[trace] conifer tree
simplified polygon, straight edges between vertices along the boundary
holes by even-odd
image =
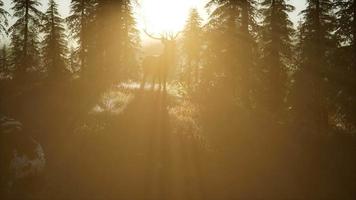
[[[78,44],[78,49],[77,49],[80,61],[81,72],[82,76],[88,69],[88,64],[89,54],[92,49],[92,44],[95,39],[94,31],[95,23],[95,15],[97,4],[97,0],[71,0],[71,10],[70,15],[67,19],[68,23],[71,33],[76,40]]]
[[[352,46],[353,50],[353,54],[352,54],[354,59],[353,62],[356,67],[356,64],[356,33],[356,1],[354,0],[340,0],[335,2],[335,8],[338,9],[337,15],[338,19],[338,28],[337,32],[341,37],[341,42],[350,44]]]
[[[2,0],[0,0],[0,36],[4,34],[7,34],[8,19],[9,13],[3,8],[4,4]]]
[[[76,73],[80,71],[80,67],[78,63],[79,61],[78,57],[78,53],[74,47],[72,45],[69,49],[69,62],[68,60],[69,69],[72,73]]]
[[[183,34],[183,52],[185,57],[186,63],[186,71],[188,80],[191,80],[191,77],[194,73],[194,82],[196,85],[199,81],[199,76],[200,72],[199,70],[200,64],[200,60],[202,48],[202,38],[203,34],[202,25],[202,20],[197,10],[198,9],[192,9],[189,16],[184,29]],[[189,83],[192,81],[188,81]]]
[[[134,79],[138,79],[139,65],[137,59],[137,53],[139,52],[140,42],[139,32],[136,27],[136,23],[133,12],[133,4],[131,0],[125,0],[122,7],[121,14],[122,23],[121,32],[121,43],[122,47],[121,61],[123,66],[123,70],[121,72],[124,78]]]
[[[286,82],[288,67],[291,63],[292,57],[292,46],[294,29],[293,28],[293,24],[289,18],[288,14],[294,10],[293,6],[287,4],[285,0],[265,0],[262,4],[262,13],[264,17],[262,31],[262,68],[264,69],[267,81],[265,81],[267,89],[266,89],[268,105],[273,111],[280,109],[286,94]]]
[[[8,77],[10,69],[9,68],[8,52],[7,47],[5,44],[1,50],[0,59],[0,79]]]
[[[41,25],[41,21],[43,14],[38,8],[42,4],[37,0],[13,0],[14,5],[12,9],[14,13],[14,16],[16,19],[15,23],[11,26],[9,30],[11,34],[12,50],[13,53],[12,58],[12,62],[16,71],[14,77],[21,81],[25,81],[27,79],[26,74],[29,71],[38,71],[39,67],[39,48],[38,50],[39,41],[38,37]]]
[[[213,12],[211,13],[209,22],[207,26],[208,30],[207,31],[211,36],[214,35],[215,39],[220,40],[212,43],[213,48],[219,48],[214,50],[208,47],[207,51],[214,51],[219,55],[215,55],[211,58],[219,58],[213,62],[224,67],[226,79],[230,84],[230,88],[234,89],[233,93],[237,94],[242,103],[248,107],[251,105],[250,102],[252,90],[252,72],[254,69],[256,57],[256,44],[255,40],[257,27],[256,19],[257,15],[257,2],[254,0],[212,0],[206,6],[210,8],[214,8]],[[224,37],[224,41],[220,39]]]
[[[58,6],[54,0],[49,0],[49,6],[45,14],[44,21],[43,31],[44,35],[43,48],[43,54],[45,67],[47,68],[49,78],[53,80],[57,80],[63,77],[66,71],[66,67],[65,60],[67,52],[67,46],[66,48],[67,43],[65,39],[65,29],[63,24],[64,20],[60,16],[58,12]]]
[[[99,27],[96,31],[96,61],[99,63],[95,64],[100,67],[97,74],[101,74],[101,77],[105,77],[105,81],[110,82],[117,80],[123,67],[121,62],[122,54],[122,42],[123,32],[122,34],[123,20],[124,20],[122,15],[124,6],[125,8],[124,0],[98,0],[96,12],[96,22],[98,27]]]
[[[356,0],[340,0],[334,2],[335,9],[337,10],[337,30],[336,32],[339,37],[340,41],[340,47],[336,56],[336,62],[332,64],[334,64],[334,68],[332,75],[334,75],[332,81],[335,83],[333,89],[336,102],[332,103],[338,107],[335,110],[341,111],[343,116],[349,122],[347,123],[356,124],[356,116],[355,112],[353,112],[356,108]]]
[[[296,74],[295,95],[295,107],[297,114],[297,121],[303,124],[303,126],[308,127],[315,132],[324,133],[328,127],[328,111],[326,87],[327,87],[327,71],[330,66],[330,61],[329,56],[334,48],[336,47],[336,39],[333,33],[335,30],[335,19],[333,16],[333,6],[331,0],[307,0],[307,8],[302,12],[303,16],[303,20],[299,28],[300,40],[301,59],[299,68]]]

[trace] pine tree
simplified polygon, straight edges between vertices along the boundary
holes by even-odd
[[[288,14],[294,10],[293,6],[287,4],[285,0],[265,0],[262,4],[262,13],[264,17],[262,31],[262,68],[264,69],[266,77],[267,96],[268,106],[275,111],[280,109],[286,94],[286,82],[288,67],[292,59],[292,44],[293,40],[292,38],[294,33],[293,24],[290,20]]]
[[[237,69],[236,65],[238,61],[235,55],[237,52],[237,39],[239,11],[239,7],[236,1],[223,0],[219,1],[215,0],[211,0],[206,6],[208,8],[212,8],[214,9],[211,14],[208,22],[205,28],[206,46],[208,47],[203,51],[206,65],[204,71],[204,78],[214,79],[216,77],[228,76],[233,77],[238,75],[233,71]],[[204,80],[205,83],[211,84],[215,80]],[[221,65],[221,68],[216,67]]]
[[[63,78],[66,71],[66,67],[65,60],[67,52],[67,46],[66,48],[67,43],[65,39],[65,29],[63,24],[64,20],[60,16],[58,12],[58,6],[54,0],[49,0],[49,7],[45,13],[43,30],[44,36],[43,44],[43,48],[44,64],[47,69],[49,78],[53,80],[57,80]]]
[[[337,29],[336,33],[339,37],[340,41],[340,47],[335,57],[334,69],[332,75],[331,81],[334,83],[333,88],[333,92],[334,100],[333,105],[336,106],[335,110],[342,113],[343,118],[348,122],[344,124],[356,124],[356,115],[354,111],[356,108],[356,0],[338,0],[340,1],[335,1],[334,5],[337,12]],[[353,125],[354,130],[356,127]]]
[[[188,81],[188,85],[191,81],[191,77],[194,73],[194,82],[196,85],[199,81],[200,73],[199,69],[200,65],[200,60],[202,48],[202,39],[201,39],[203,35],[202,24],[202,20],[197,10],[198,9],[192,9],[189,16],[184,29],[183,34],[183,52],[185,56],[186,64],[186,70]]]
[[[134,79],[138,79],[139,65],[137,59],[137,53],[139,52],[140,42],[139,32],[136,28],[136,23],[132,9],[133,9],[131,0],[124,0],[122,8],[121,12],[122,26],[121,32],[123,33],[119,35],[123,36],[120,38],[122,46],[121,62],[123,66],[123,71],[121,71],[124,78]]]
[[[79,61],[78,57],[78,53],[74,47],[72,45],[69,50],[69,59],[68,63],[70,71],[75,74],[80,71],[80,67],[78,63]]]
[[[8,52],[7,47],[5,44],[1,50],[0,65],[0,79],[7,78],[9,75],[10,70],[9,67]]]
[[[12,9],[14,11],[14,15],[17,19],[13,25],[9,29],[11,34],[12,50],[13,53],[12,58],[14,66],[16,71],[15,76],[18,80],[22,81],[26,80],[26,72],[31,71],[37,71],[39,68],[39,61],[38,36],[41,24],[41,21],[43,14],[38,8],[41,4],[38,0],[13,0],[14,5]]]
[[[90,50],[92,50],[92,43],[95,39],[94,31],[95,23],[95,15],[97,4],[97,0],[71,0],[71,11],[70,15],[67,19],[68,23],[71,33],[74,37],[79,46],[77,50],[80,60],[81,71],[82,75],[88,70],[88,62]]]
[[[207,26],[208,34],[218,40],[211,45],[215,50],[209,48],[206,50],[217,53],[213,58],[219,58],[211,62],[224,66],[226,80],[231,83],[229,87],[233,89],[233,93],[237,94],[242,103],[247,106],[251,106],[250,98],[251,100],[252,84],[252,71],[254,70],[256,57],[256,44],[255,40],[257,27],[256,19],[257,15],[257,4],[255,0],[211,0],[206,7],[215,8],[213,12],[211,13],[209,22]]]
[[[327,99],[328,97],[326,92],[327,82],[327,71],[330,67],[329,56],[336,45],[336,39],[333,33],[335,30],[335,20],[333,16],[333,6],[331,0],[308,0],[307,8],[302,12],[303,16],[303,21],[300,27],[299,26],[301,58],[299,69],[296,74],[295,97],[295,107],[297,114],[297,121],[304,124],[301,126],[310,127],[314,132],[323,133],[328,129],[328,116]]]
[[[336,9],[338,9],[337,14],[336,12],[338,19],[338,28],[337,32],[341,37],[343,43],[347,43],[352,45],[354,49],[354,56],[353,56],[356,60],[356,6],[356,1],[354,0],[338,0],[340,1],[336,1],[334,5]]]
[[[101,28],[97,30],[96,49],[96,61],[98,61],[97,66],[100,66],[99,73],[103,79],[109,83],[113,81],[117,80],[123,67],[121,61],[123,51],[122,46],[122,40],[123,35],[122,31],[123,25],[123,19],[122,12],[125,5],[124,0],[98,0],[97,11],[96,9],[97,22],[97,26]]]
[[[9,13],[3,8],[4,4],[2,0],[0,0],[0,36],[4,34],[7,34],[8,19],[7,18],[9,15]]]

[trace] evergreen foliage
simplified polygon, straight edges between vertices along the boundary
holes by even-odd
[[[261,6],[263,7],[261,11],[264,18],[262,25],[262,66],[265,79],[264,84],[265,83],[268,105],[274,111],[280,109],[286,96],[287,88],[287,78],[289,69],[293,63],[293,38],[294,30],[292,21],[289,18],[289,13],[293,11],[294,7],[289,4],[284,0],[264,0]]]
[[[202,40],[203,35],[202,20],[199,14],[197,9],[191,9],[190,13],[183,31],[183,44],[182,48],[184,56],[185,62],[185,68],[184,72],[187,77],[186,78],[189,85],[193,83],[196,85],[200,82],[200,64],[201,55],[203,48],[203,38]]]
[[[58,12],[58,6],[54,0],[50,0],[48,9],[45,14],[44,21],[45,21],[43,26],[42,33],[44,34],[43,47],[43,56],[44,60],[43,61],[46,68],[47,68],[49,79],[56,80],[62,79],[66,72],[68,72],[66,65],[66,58],[68,50],[67,49],[67,44],[64,25],[64,21],[61,17]]]
[[[40,70],[39,63],[40,65],[39,38],[39,34],[41,26],[41,21],[43,17],[43,13],[38,9],[41,4],[39,0],[13,0],[13,5],[12,9],[15,15],[13,15],[16,19],[15,23],[11,26],[9,30],[11,34],[12,54],[12,63],[15,69],[15,79],[21,82],[35,78],[27,73],[29,72],[37,72]]]

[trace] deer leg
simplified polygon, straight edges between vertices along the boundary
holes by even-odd
[[[162,77],[160,73],[158,78],[159,86],[159,91],[161,91],[162,87]]]
[[[143,77],[140,88],[141,90],[144,89],[146,81],[146,74],[144,74]]]
[[[155,88],[156,76],[153,76],[152,79],[152,84],[151,89],[154,90]]]
[[[167,79],[167,75],[166,72],[163,76],[163,84],[162,82],[163,86],[163,90],[166,91]]]

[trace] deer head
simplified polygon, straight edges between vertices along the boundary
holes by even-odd
[[[176,45],[176,40],[180,33],[181,32],[175,33],[177,34],[170,33],[160,34],[160,36],[156,36],[147,32],[148,31],[144,30],[145,34],[152,39],[161,41],[161,42],[164,47],[163,53],[162,55],[168,58],[173,58],[175,53]]]

